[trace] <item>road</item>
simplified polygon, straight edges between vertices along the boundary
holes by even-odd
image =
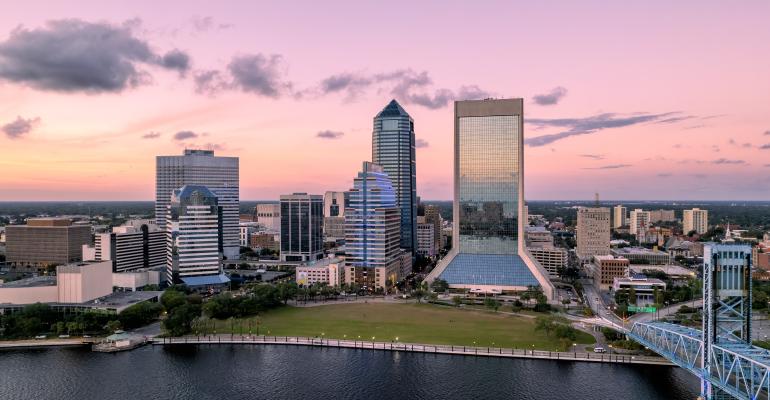
[[[633,323],[640,322],[649,322],[656,319],[659,319],[670,316],[676,313],[681,307],[686,306],[695,308],[699,308],[703,306],[703,299],[700,300],[683,302],[674,304],[663,308],[654,313],[639,313],[634,315],[629,318],[629,322]]]

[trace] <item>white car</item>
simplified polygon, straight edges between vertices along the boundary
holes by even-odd
[[[593,351],[596,353],[606,353],[606,350],[602,347],[595,347]]]

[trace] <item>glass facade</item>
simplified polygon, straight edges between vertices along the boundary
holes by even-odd
[[[381,166],[392,182],[400,212],[400,247],[413,252],[417,249],[416,223],[417,211],[416,182],[415,143],[414,123],[409,114],[393,99],[374,119],[372,145],[372,162]]]
[[[458,119],[457,151],[458,165],[457,189],[459,198],[459,252],[478,254],[518,254],[519,190],[521,177],[520,162],[521,148],[520,115],[501,115],[501,116],[463,117]]]
[[[281,260],[286,261],[306,261],[322,258],[323,254],[323,197],[318,195],[295,194],[281,196],[280,202],[281,212]]]

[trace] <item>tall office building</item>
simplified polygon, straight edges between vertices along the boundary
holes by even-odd
[[[91,225],[74,225],[70,219],[62,218],[28,218],[26,225],[6,225],[6,261],[13,270],[32,271],[41,271],[52,267],[82,260],[82,246],[91,244]]]
[[[437,243],[435,237],[435,227],[433,223],[427,221],[425,216],[418,216],[417,221],[417,234],[418,242],[417,255],[424,257],[434,257],[438,254]]]
[[[401,221],[400,246],[410,252],[414,252],[417,248],[416,227],[417,206],[416,185],[415,141],[414,122],[407,112],[393,99],[374,119],[372,147],[372,162],[381,166],[392,182],[397,198],[397,202],[400,209]]]
[[[692,231],[694,231],[699,234],[707,233],[708,229],[708,211],[697,208],[694,208],[690,210],[683,210],[683,232],[686,234]]]
[[[349,203],[349,194],[346,192],[327,191],[324,196],[324,237],[326,242],[335,242],[343,240],[345,236],[345,223],[344,212]]]
[[[192,287],[223,284],[229,281],[222,272],[223,225],[223,209],[218,203],[218,199],[214,193],[204,186],[194,185],[186,185],[178,189],[174,190],[166,212],[167,242],[167,271],[168,281],[174,283],[183,283]]]
[[[219,205],[223,208],[223,244],[224,256],[229,259],[239,259],[239,159],[235,157],[225,157],[215,156],[213,151],[207,150],[185,150],[183,156],[158,156],[156,160],[156,204],[155,208],[157,224],[161,227],[166,226],[165,216],[173,191],[185,185],[200,185],[205,186],[217,196]]]
[[[649,211],[645,211],[641,209],[635,209],[630,212],[629,223],[629,228],[630,234],[634,235],[638,240],[645,236],[650,226],[651,219]]]
[[[619,228],[628,224],[627,217],[627,208],[621,205],[616,205],[613,209],[613,228]]]
[[[502,99],[498,100],[464,101],[455,102],[455,163],[453,245],[452,250],[426,278],[430,282],[438,278],[447,281],[450,287],[467,289],[478,292],[495,293],[523,290],[530,286],[541,286],[547,298],[552,298],[554,289],[544,269],[526,250],[524,242],[524,227],[526,223],[522,218],[524,205],[523,108],[523,99]]]
[[[576,234],[577,250],[577,255],[584,260],[590,260],[593,256],[602,255],[608,255],[610,252],[610,209],[605,207],[580,207],[577,212],[577,230]]]
[[[310,195],[306,193],[294,193],[293,195],[280,195],[281,215],[281,224],[280,255],[282,261],[311,261],[323,258],[323,195]]]
[[[400,247],[401,219],[395,191],[390,179],[381,166],[364,161],[362,170],[354,180],[354,186],[350,191],[350,203],[345,212],[346,272],[346,282],[354,283],[371,288],[385,287],[388,281],[393,284],[400,279],[405,272],[404,258],[408,259],[408,266],[411,270],[411,255]]]

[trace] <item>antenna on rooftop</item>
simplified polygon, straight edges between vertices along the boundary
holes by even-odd
[[[596,191],[594,200],[595,202],[595,206],[598,207],[600,206],[599,193],[597,192]]]

